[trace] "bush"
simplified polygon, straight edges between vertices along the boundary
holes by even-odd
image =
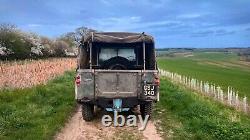
[[[24,59],[31,55],[31,50],[32,44],[27,41],[24,37],[20,35],[16,29],[8,27],[10,26],[8,25],[1,25],[0,36],[0,41],[1,47],[3,51],[3,55],[1,55],[1,58],[12,59]]]
[[[53,48],[53,52],[54,56],[58,57],[62,57],[66,56],[66,51],[69,46],[66,42],[61,40],[58,40],[54,43]]]
[[[52,42],[49,38],[45,37],[41,37],[41,44],[43,47],[41,51],[43,55],[43,57],[49,57],[53,55],[53,50],[52,52],[51,46],[53,46],[53,40]]]
[[[78,46],[81,39],[86,33],[92,31],[96,31],[85,27],[81,27],[76,29],[75,32],[70,32],[63,35],[55,40],[50,39],[46,37],[41,36],[34,33],[28,33],[17,29],[15,25],[9,24],[0,24],[0,60],[4,60],[9,59],[7,60],[20,59],[38,58],[57,57],[74,56],[77,54],[77,50],[76,46]]]

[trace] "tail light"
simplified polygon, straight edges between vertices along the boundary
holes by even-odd
[[[77,75],[75,81],[76,85],[79,86],[81,82],[81,76],[79,75]]]
[[[155,76],[154,83],[155,84],[158,86],[160,85],[160,80],[159,76]]]

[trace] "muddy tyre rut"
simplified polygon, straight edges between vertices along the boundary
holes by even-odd
[[[80,106],[79,106],[74,114],[70,119],[63,129],[55,136],[55,140],[111,140],[109,139],[116,140],[141,140],[139,139],[150,140],[152,139],[157,140],[161,140],[160,136],[157,132],[154,124],[155,123],[150,120],[147,125],[146,129],[144,131],[140,131],[139,132],[138,127],[129,127],[125,125],[126,126],[120,127],[116,127],[112,126],[108,127],[103,126],[101,122],[102,114],[103,116],[105,112],[98,110],[97,111],[97,116],[95,116],[93,120],[89,122],[84,121],[82,117],[82,111]]]

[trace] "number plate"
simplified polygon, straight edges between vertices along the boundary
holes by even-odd
[[[156,94],[156,86],[155,85],[147,84],[148,85],[144,85],[143,89],[144,91],[144,95],[147,96],[155,96]]]

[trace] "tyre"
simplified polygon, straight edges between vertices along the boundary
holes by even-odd
[[[94,115],[94,105],[86,103],[83,103],[82,106],[82,116],[85,121],[91,121],[93,119]]]
[[[140,105],[140,111],[143,118],[143,119],[147,116],[145,115],[149,115],[149,119],[150,119],[152,112],[153,103],[151,102],[146,102]]]
[[[123,57],[118,56],[116,57],[111,58],[108,60],[104,61],[103,65],[102,66],[103,69],[107,69],[118,70],[125,70],[130,68],[130,64],[131,65],[129,60]]]

